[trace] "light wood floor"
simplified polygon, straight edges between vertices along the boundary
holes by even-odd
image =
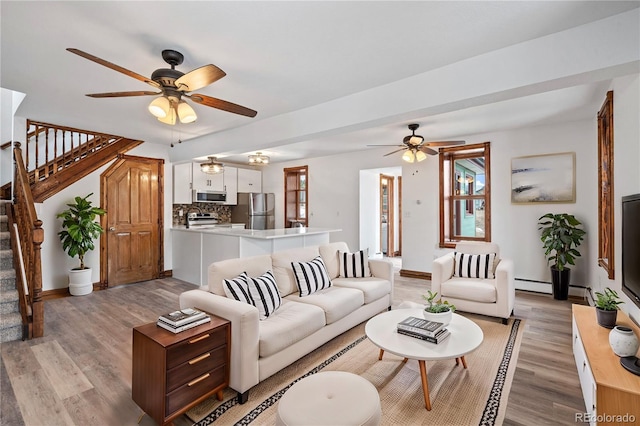
[[[175,279],[168,278],[95,292],[89,297],[71,297],[47,301],[45,305],[45,337],[29,341],[3,344],[1,348],[0,377],[0,425],[12,426],[69,425],[135,425],[141,411],[131,399],[131,327],[156,320],[158,315],[178,307],[178,295],[194,286]],[[574,415],[584,410],[577,373],[571,350],[571,301],[556,301],[551,296],[517,292],[515,316],[526,319],[525,332],[507,408],[505,424],[512,425],[575,424]],[[396,276],[395,306],[411,290],[427,290],[430,282]],[[176,426],[191,425],[184,415],[175,422]],[[153,421],[146,415],[140,425],[154,425]]]

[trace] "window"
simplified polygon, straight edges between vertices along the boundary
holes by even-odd
[[[455,243],[462,240],[491,241],[490,214],[490,142],[485,143],[440,149],[440,247],[455,247]]]
[[[284,190],[285,196],[285,228],[301,226],[308,227],[308,200],[307,196],[308,192],[307,188],[308,178],[308,165],[294,168],[284,168],[284,178],[285,186]]]

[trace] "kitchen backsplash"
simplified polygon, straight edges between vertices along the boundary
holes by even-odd
[[[192,212],[213,213],[217,214],[218,220],[220,223],[229,222],[231,221],[231,212],[229,206],[207,203],[195,203],[191,204],[173,204],[173,226],[185,224],[185,218],[188,213]],[[179,213],[181,209],[183,212],[183,217]]]

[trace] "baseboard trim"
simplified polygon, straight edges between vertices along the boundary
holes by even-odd
[[[68,286],[67,288],[62,288],[42,291],[42,299],[43,301],[61,298],[66,297],[71,297]],[[98,291],[102,289],[101,284],[99,283],[93,283],[93,291]]]
[[[172,270],[164,270],[166,271],[162,271],[159,275],[159,278],[168,278],[173,276],[172,274]]]
[[[431,273],[427,272],[419,271],[405,270],[407,269],[402,269],[399,271],[399,275],[403,277],[421,279],[427,280],[431,280]]]

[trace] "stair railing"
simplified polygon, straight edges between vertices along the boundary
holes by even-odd
[[[9,226],[12,233],[12,241],[16,241],[14,247],[19,252],[24,268],[16,262],[16,287],[20,296],[20,304],[23,321],[23,325],[28,325],[28,338],[35,337],[42,337],[44,333],[44,303],[42,299],[42,284],[41,245],[44,239],[44,232],[42,228],[42,221],[37,218],[32,194],[20,144],[16,142],[14,146],[14,162],[15,166],[14,189],[14,202],[9,217]],[[22,281],[26,279],[26,284]]]

